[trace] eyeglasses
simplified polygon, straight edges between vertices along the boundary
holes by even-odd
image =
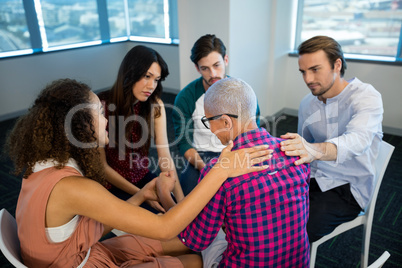
[[[226,115],[233,118],[238,118],[238,116],[237,115],[229,114],[221,114],[219,115],[213,116],[208,118],[205,116],[204,115],[201,119],[201,121],[206,128],[209,129],[210,129],[210,123],[209,121],[215,120],[220,118],[221,116]]]

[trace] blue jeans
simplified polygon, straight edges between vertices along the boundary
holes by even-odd
[[[186,160],[185,166],[180,176],[180,182],[184,195],[188,195],[197,184],[200,176],[200,172],[191,164],[187,161]],[[213,152],[207,151],[205,152],[198,152],[202,159],[203,159],[204,163],[208,163],[212,158],[219,157],[220,153],[221,152]]]

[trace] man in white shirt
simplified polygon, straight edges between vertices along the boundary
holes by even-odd
[[[311,163],[310,202],[310,213],[307,228],[310,243],[329,233],[342,223],[354,219],[367,205],[374,189],[374,162],[378,155],[379,147],[383,135],[382,130],[383,108],[381,95],[372,85],[364,83],[356,78],[347,81],[343,78],[346,66],[341,46],[334,39],[324,36],[316,36],[302,43],[299,47],[299,69],[307,86],[312,91],[302,101],[299,108],[298,134],[290,133],[280,136],[288,140],[281,142],[282,150],[288,155],[301,157],[294,164]]]

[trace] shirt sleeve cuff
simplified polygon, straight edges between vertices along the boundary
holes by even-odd
[[[341,143],[339,142],[340,138],[338,137],[327,140],[326,142],[334,144],[337,148],[337,155],[336,160],[332,161],[324,161],[328,164],[332,166],[337,166],[338,164],[343,162],[346,156],[347,155],[340,153],[346,151],[342,149],[344,148],[340,145]]]
[[[185,233],[187,232],[187,228],[184,230],[177,236],[178,238],[185,246],[194,251],[198,251],[197,250],[192,243],[190,243],[191,240],[186,237]]]

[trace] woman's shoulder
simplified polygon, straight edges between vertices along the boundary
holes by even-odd
[[[162,118],[162,120],[166,120],[165,117],[165,106],[163,100],[157,97],[156,102],[153,108],[154,119]]]
[[[162,99],[157,97],[156,99],[156,103],[160,105],[160,106],[164,106],[164,103]]]

